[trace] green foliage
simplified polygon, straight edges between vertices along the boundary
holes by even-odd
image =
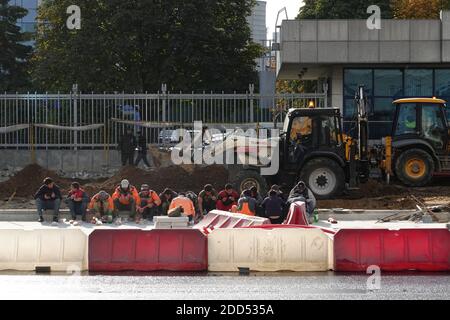
[[[370,16],[367,12],[367,8],[371,5],[378,5],[381,10],[382,18],[392,18],[391,0],[314,0],[304,0],[305,5],[299,9],[300,11],[298,17],[300,19],[364,19]]]
[[[216,1],[204,0],[189,1],[177,0],[78,0],[77,4],[81,9],[81,30],[67,30],[66,25],[66,8],[74,2],[70,0],[45,0],[39,11],[39,19],[48,22],[40,26],[37,38],[37,52],[34,58],[34,82],[43,89],[67,91],[76,82],[82,91],[103,91],[154,92],[160,89],[162,83],[166,83],[170,91],[210,91],[246,91],[248,84],[256,82],[255,59],[261,54],[261,48],[250,40],[251,32],[246,20],[254,4],[254,0],[220,0]]]
[[[27,14],[27,10],[17,6],[12,6],[8,4],[9,0],[0,0],[0,91],[6,91],[8,92],[20,90],[29,86],[29,76],[27,72],[27,65],[32,49],[31,47],[24,44],[25,41],[29,40],[29,35],[21,32],[20,28],[16,25],[18,20]]]

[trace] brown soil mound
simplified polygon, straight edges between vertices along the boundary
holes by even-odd
[[[36,164],[32,164],[27,166],[8,180],[0,183],[0,197],[3,199],[8,199],[15,193],[15,197],[31,198],[42,184],[44,179],[48,177],[52,178],[55,182],[62,190],[63,192],[69,188],[71,182],[70,180],[59,177],[55,172],[47,170]]]
[[[228,181],[228,171],[222,166],[209,166],[205,167],[195,166],[189,166],[173,166],[146,171],[133,167],[126,167],[122,169],[115,175],[103,183],[93,183],[85,185],[85,190],[92,195],[100,190],[104,190],[108,192],[112,193],[119,184],[122,179],[128,179],[130,183],[139,188],[144,183],[149,184],[150,188],[158,192],[162,192],[166,188],[170,188],[176,191],[187,191],[191,190],[197,193],[203,188],[205,184],[212,184],[216,189],[221,190]]]

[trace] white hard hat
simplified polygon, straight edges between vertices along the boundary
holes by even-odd
[[[123,179],[120,184],[121,188],[126,189],[130,186],[130,182],[128,180],[124,179]]]

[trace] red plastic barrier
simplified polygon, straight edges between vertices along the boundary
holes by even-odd
[[[233,213],[217,210],[213,210],[206,215],[199,223],[193,227],[207,233],[211,230],[222,228],[238,228],[261,225],[270,224],[270,220],[266,218],[250,216],[242,214],[237,213]]]
[[[377,229],[342,229],[337,232],[334,239],[334,247],[335,271],[366,271],[370,265],[374,265],[378,266],[385,271],[403,271],[408,270],[431,271],[450,271],[450,232],[446,229],[403,229],[399,230]]]
[[[207,239],[205,235],[198,230],[186,229],[175,229],[167,230],[160,229],[147,231],[141,230],[96,230],[89,235],[89,271],[155,271],[159,270],[176,271],[200,271],[207,270]]]
[[[283,224],[288,225],[299,225],[308,226],[309,224],[308,220],[308,216],[306,212],[306,207],[304,202],[295,202],[291,204],[288,214]]]

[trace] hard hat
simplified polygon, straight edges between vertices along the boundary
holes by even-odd
[[[128,180],[124,179],[123,179],[120,184],[120,185],[122,189],[126,189],[130,186],[130,182]]]
[[[106,191],[102,190],[103,191],[100,191],[98,195],[99,195],[99,199],[101,200],[105,200],[108,199],[109,195]]]
[[[141,186],[141,190],[144,191],[148,191],[150,188],[148,184],[142,184]]]

